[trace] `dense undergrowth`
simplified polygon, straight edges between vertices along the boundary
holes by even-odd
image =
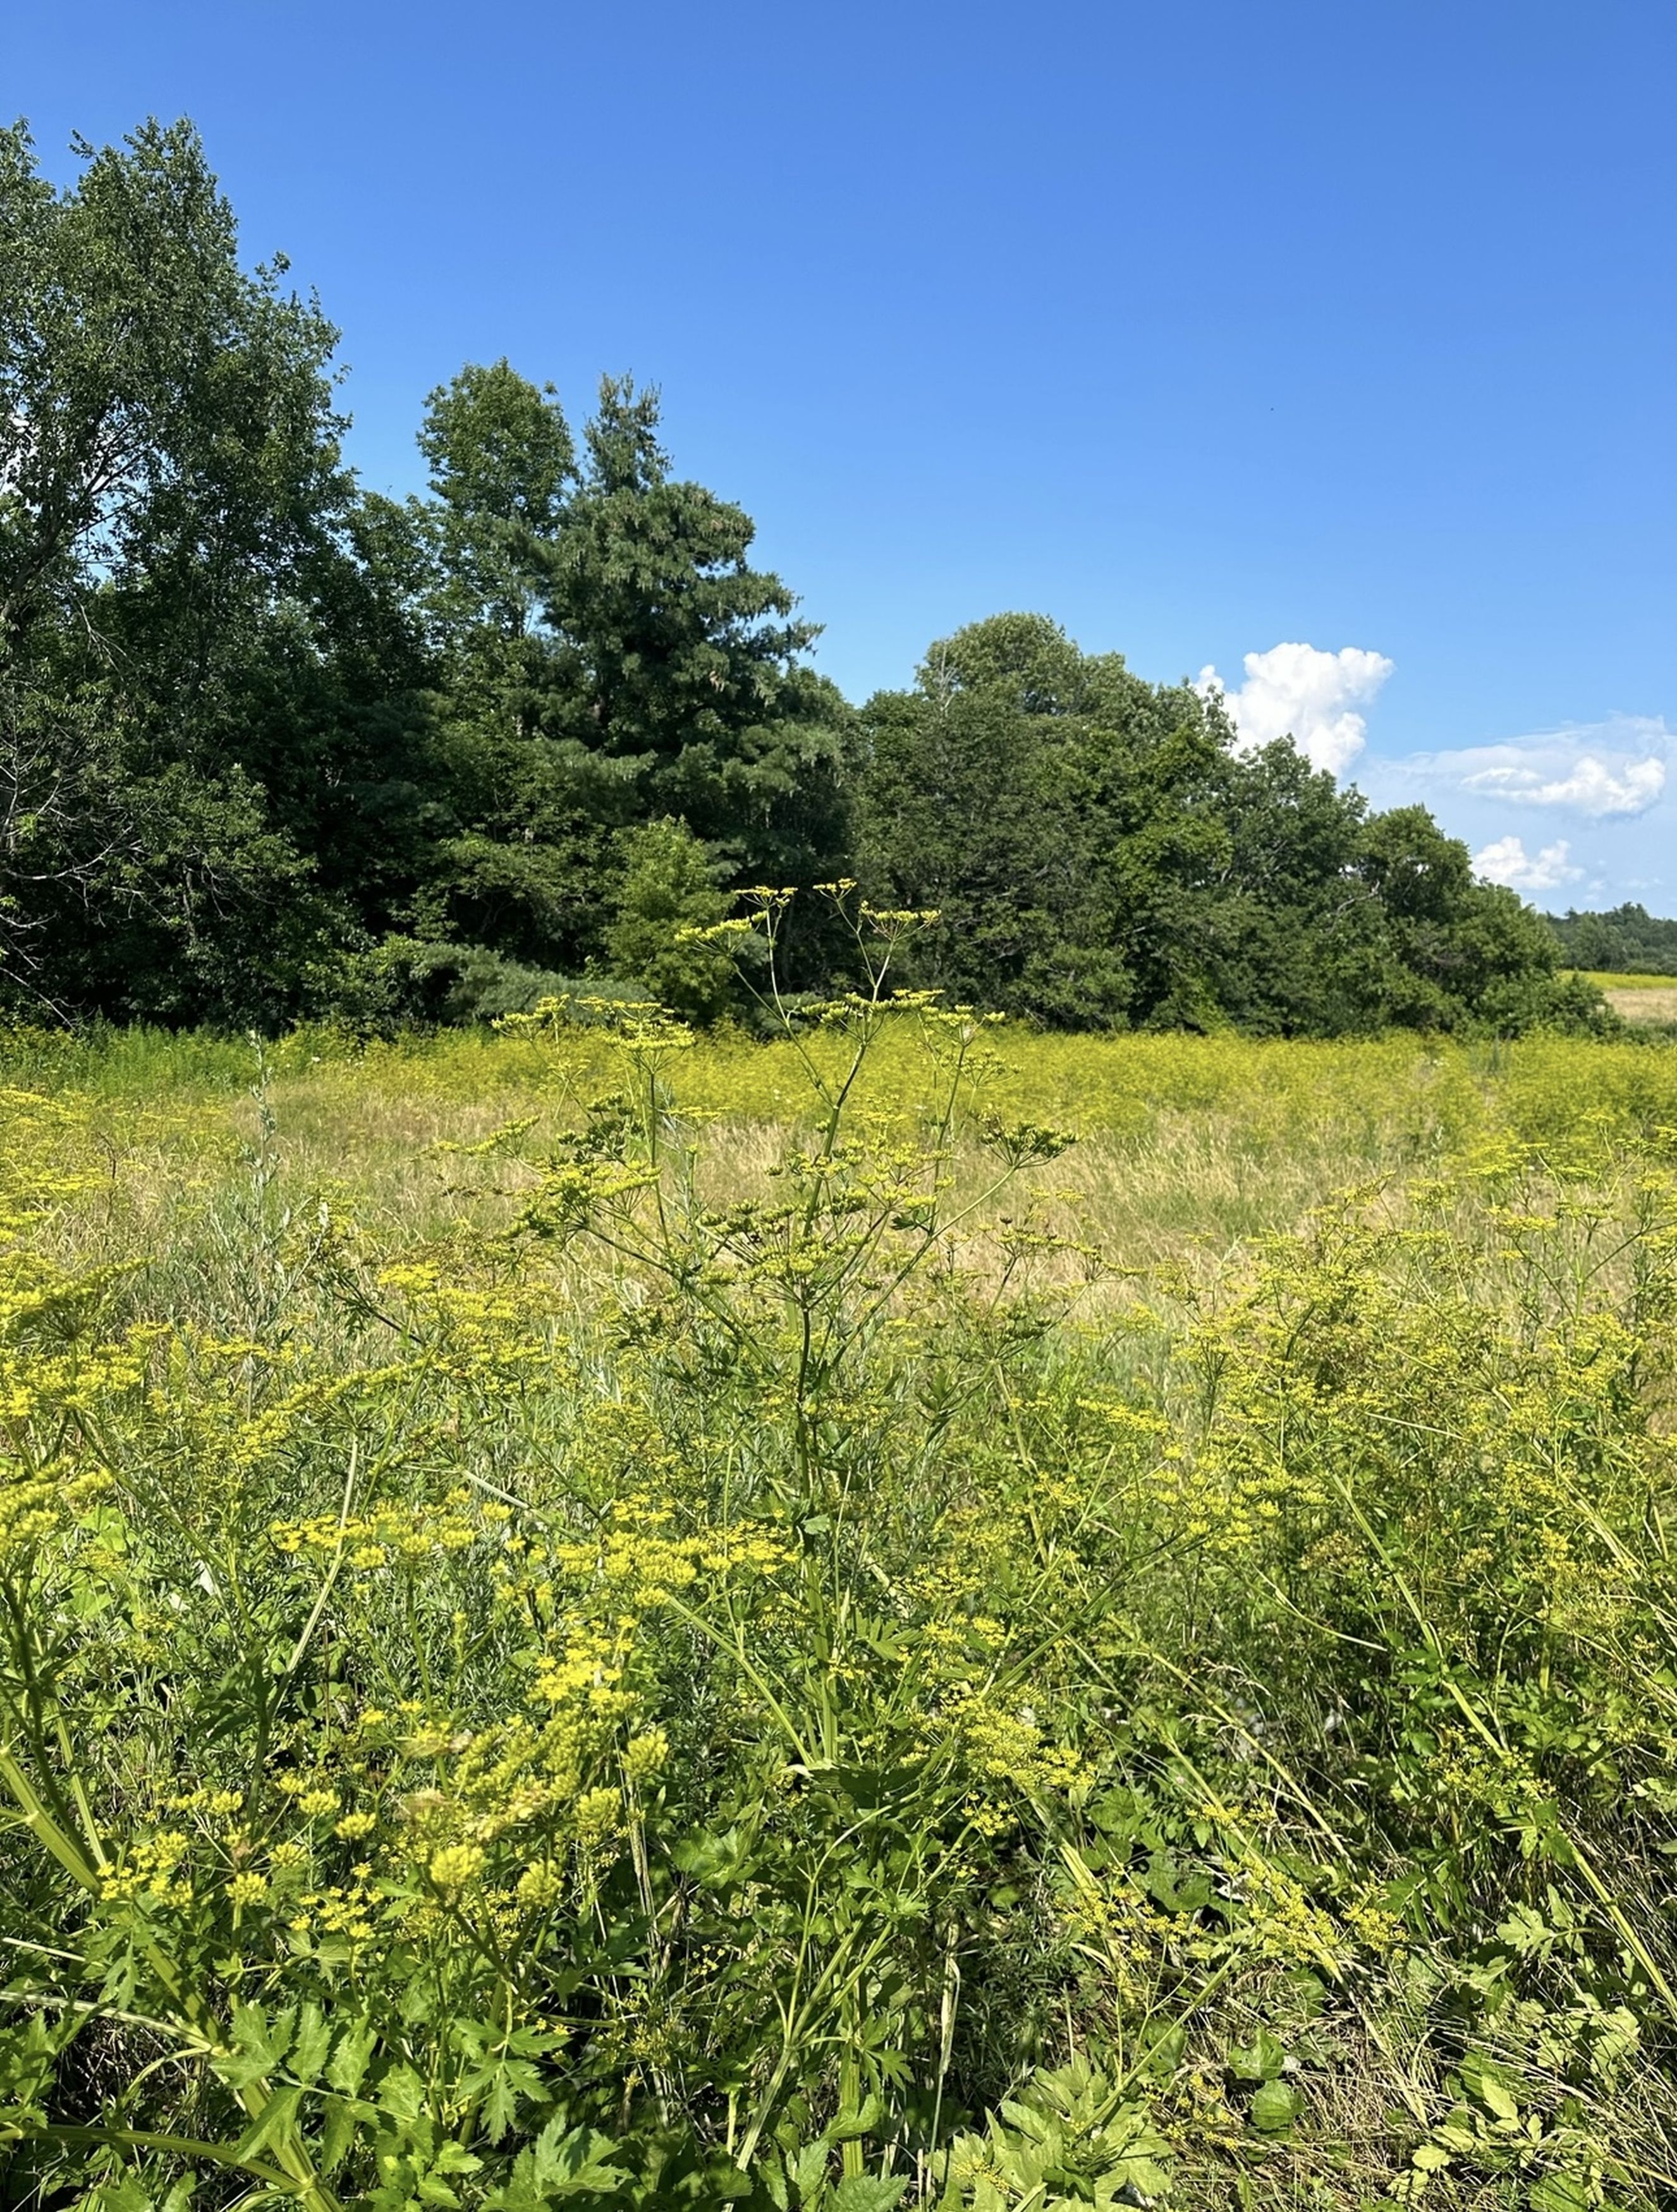
[[[702,1042],[650,1018],[351,1053],[304,1036],[252,1066],[208,1041],[12,1042],[0,1187],[0,2203],[110,2208],[646,2205],[1048,2207],[1079,2203],[1667,2205],[1676,2185],[1677,1946],[1672,1939],[1677,1641],[1669,1396],[1677,1285],[1677,1062],[1660,1049],[1534,1040],[1513,1048],[1267,1046],[1181,1038],[1010,1042],[981,1023],[857,999],[773,1048]]]

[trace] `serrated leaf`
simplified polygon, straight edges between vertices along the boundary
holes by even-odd
[[[717,2204],[727,2204],[751,2198],[756,2191],[752,2179],[725,2157],[707,2167],[702,2177],[702,2185]],[[693,2181],[696,2185],[699,2178],[693,2176]],[[771,2169],[765,2167],[765,2177]]]
[[[301,2007],[289,2057],[289,2069],[304,2085],[311,2085],[319,2079],[330,2050],[331,2031],[320,2007],[311,2000]]]
[[[234,2005],[232,2023],[235,2049],[242,2055],[260,2062],[261,2071],[270,2070],[283,2061],[289,2047],[295,2013],[293,2007],[270,2021],[256,2005],[241,2002]]]
[[[860,2106],[839,2114],[823,2132],[826,2142],[831,2145],[838,2145],[859,2139],[878,2127],[884,2107],[877,2094],[870,2093]]]
[[[840,2181],[828,2197],[830,2212],[892,2212],[907,2189],[907,2178],[884,2179],[864,2176],[850,2176]]]
[[[539,2085],[540,2077],[534,2068],[526,2065],[516,2069],[511,2064],[487,2069],[487,2077],[474,2077],[482,2086],[481,2119],[490,2143],[499,2143],[513,2127],[520,2103],[531,2095]]]
[[[719,1834],[693,1834],[677,1845],[671,1856],[684,1875],[711,1901],[728,1899],[750,1875],[757,1860],[753,1839],[732,1827]]]
[[[818,2138],[801,2147],[795,2161],[788,2161],[790,2174],[801,2202],[813,2200],[824,2183],[828,2158],[828,2144]]]
[[[303,2093],[300,2086],[289,2083],[270,2096],[239,2139],[234,2155],[238,2160],[249,2160],[285,2132],[293,2119]]]
[[[589,2127],[567,2129],[560,2119],[550,2124],[532,2148],[532,2178],[538,2191],[554,2197],[607,2192],[630,2179],[626,2170],[610,2164],[610,2155],[616,2148],[611,2139]]]
[[[276,2061],[268,2037],[266,2020],[258,2008],[245,2002],[234,2006],[232,2026],[234,2049],[216,2052],[212,2062],[218,2078],[237,2091],[251,2087],[270,2071]]]
[[[1281,2136],[1289,2131],[1298,2116],[1302,2101],[1297,2092],[1280,2080],[1266,2081],[1255,2093],[1249,2110],[1250,2123],[1261,2133],[1271,2136]]]
[[[142,2183],[133,2175],[126,2175],[102,2185],[93,2202],[98,2206],[98,2212],[154,2212],[153,2200]]]
[[[481,2171],[483,2161],[458,2141],[446,2138],[438,2148],[433,2160],[433,2170],[439,2172],[460,2173]]]
[[[325,2100],[323,2134],[319,2163],[321,2172],[328,2177],[338,2168],[355,2141],[361,2121],[370,2115],[370,2108],[346,2098],[331,2097]]]
[[[418,2075],[404,2063],[392,2067],[381,2077],[377,2088],[377,2100],[381,2109],[405,2124],[410,2125],[419,2118],[425,2104],[424,2085]]]
[[[332,2087],[352,2098],[360,2091],[376,2039],[372,2027],[363,2025],[349,2027],[340,2036],[325,2069],[326,2078]]]

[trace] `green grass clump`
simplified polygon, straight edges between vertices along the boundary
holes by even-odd
[[[1224,1039],[1036,1040],[862,997],[769,1048],[692,1038],[651,1018],[360,1050],[306,1036],[240,1068],[230,1048],[118,1038],[9,1071],[0,1200],[0,2202],[118,2211],[289,2203],[318,2212],[735,2203],[771,2208],[1485,2204],[1554,2212],[1672,2201],[1677,1957],[1670,1907],[1677,1703],[1670,1385],[1677,1325],[1676,1060],[1646,1047],[1255,1046]]]

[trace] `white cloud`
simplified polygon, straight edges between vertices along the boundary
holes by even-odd
[[[1643,814],[1657,802],[1665,790],[1673,733],[1660,718],[1619,716],[1604,721],[1473,748],[1414,755],[1391,765],[1397,774],[1440,790],[1453,790],[1474,799],[1568,811],[1592,821]]]
[[[1255,748],[1290,733],[1314,766],[1339,774],[1364,748],[1366,721],[1354,708],[1369,703],[1392,672],[1394,662],[1377,653],[1351,647],[1332,653],[1306,644],[1283,642],[1262,653],[1247,653],[1243,662],[1247,681],[1236,691],[1227,691],[1214,666],[1203,668],[1196,686],[1202,693],[1222,691],[1244,749]]]
[[[1548,891],[1582,878],[1585,871],[1569,863],[1570,845],[1563,839],[1528,856],[1520,836],[1511,834],[1492,842],[1474,855],[1473,864],[1476,873],[1488,881],[1528,894]]]
[[[1419,802],[1432,810],[1443,827],[1490,859],[1486,871],[1494,876],[1498,866],[1550,870],[1557,863],[1551,841],[1565,837],[1568,848],[1558,865],[1583,871],[1562,879],[1571,903],[1597,908],[1635,898],[1657,914],[1677,914],[1677,729],[1659,716],[1617,714],[1487,744],[1394,757],[1368,752],[1357,764],[1356,781],[1377,808]],[[1535,854],[1506,833],[1522,828]],[[1535,893],[1559,888],[1545,883],[1529,886]]]
[[[1641,813],[1658,799],[1666,783],[1666,763],[1656,756],[1615,763],[1586,752],[1562,774],[1547,777],[1528,760],[1502,761],[1468,775],[1466,786],[1493,796],[1535,805],[1570,808],[1592,817]],[[1513,747],[1489,750],[1513,751]]]

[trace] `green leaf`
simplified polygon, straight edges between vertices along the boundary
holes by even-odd
[[[392,2067],[380,2079],[376,2094],[380,2108],[401,2123],[410,2126],[418,2120],[426,2103],[424,2085],[418,2074],[403,2063]]]
[[[481,2171],[483,2161],[458,2141],[450,2138],[443,2140],[433,2156],[433,2171],[437,2172],[464,2173]]]
[[[331,2087],[353,2098],[361,2088],[375,2042],[374,2030],[362,2023],[347,2029],[339,2038],[326,2068],[326,2078]]]
[[[239,2139],[234,2155],[240,2160],[249,2160],[286,2132],[292,2121],[304,2091],[298,2085],[288,2084],[273,2094]]]
[[[131,2173],[102,2184],[94,2195],[85,2201],[89,2212],[155,2212],[154,2201],[142,2182]]]
[[[588,2127],[567,2129],[561,2119],[550,2124],[531,2150],[531,2178],[538,2191],[556,2197],[609,2192],[630,2179],[629,2172],[609,2162],[615,2146],[610,2138]]]
[[[1477,2053],[1472,2053],[1462,2062],[1461,2078],[1467,2091],[1498,2120],[1512,2123],[1518,2120],[1518,2106],[1510,2088],[1493,2063]]]
[[[1289,2133],[1300,2112],[1303,2101],[1297,2092],[1281,2080],[1267,2081],[1254,2094],[1249,2114],[1253,2126],[1265,2135],[1279,2136]]]
[[[718,1833],[699,1832],[688,1836],[677,1844],[671,1856],[677,1869],[702,1887],[722,1896],[744,1879],[751,1863],[751,1843],[736,1826]]]
[[[1241,2080],[1260,2082],[1274,2081],[1282,2073],[1287,2055],[1285,2046],[1267,2028],[1261,2027],[1251,2044],[1231,2045],[1226,2056],[1229,2070]]]
[[[513,2127],[520,2104],[539,2092],[542,2079],[538,2069],[525,2062],[513,2061],[486,2070],[486,2075],[475,2075],[466,2086],[469,2094],[480,2093],[474,2085],[483,2083],[481,2114],[485,2131],[491,2143],[499,2143]]]
[[[325,2100],[323,2132],[319,2163],[322,2172],[329,2176],[338,2168],[355,2141],[362,2121],[372,2116],[372,2107],[346,2098],[331,2097]]]
[[[290,2040],[291,2014],[283,2015],[272,2033],[264,2014],[256,2006],[241,2002],[234,2008],[232,2025],[234,2047],[231,2051],[217,2053],[213,2063],[218,2077],[236,2090],[250,2087],[277,2067]]]
[[[794,2162],[788,2160],[789,2171],[801,2205],[811,2204],[819,2196],[824,2185],[829,2148],[825,2140],[817,2138],[801,2148]]]
[[[1556,2173],[1542,2176],[1528,2187],[1528,2203],[1532,2212],[1585,2212],[1592,2198],[1589,2183],[1579,2176]]]
[[[840,2181],[827,2200],[831,2212],[892,2212],[904,2194],[908,2185],[906,2177],[895,2179],[853,2175]]]
[[[311,2000],[301,2007],[289,2060],[289,2069],[303,2084],[311,2085],[319,2079],[330,2050],[331,2029],[319,2006]]]
[[[1187,2029],[1180,2025],[1144,2032],[1139,2070],[1151,2081],[1161,2085],[1168,2082],[1180,2067],[1187,2045]]]
[[[883,2112],[883,2106],[878,2094],[870,2093],[860,2106],[839,2114],[823,2132],[825,2141],[831,2145],[838,2145],[860,2139],[877,2128]]]
[[[0,2031],[0,2145],[17,2141],[45,2119],[45,2097],[53,2071],[54,2049],[52,2037],[39,2014],[18,2027]]]
[[[269,2021],[253,2004],[240,2003],[234,2009],[234,2044],[263,2059],[264,2071],[282,2064],[291,2045],[296,2008],[291,2006]]]
[[[706,2168],[702,2178],[692,2177],[694,2184],[704,2190],[717,2204],[725,2204],[752,2198],[756,2192],[753,2179],[724,2157]],[[766,2182],[774,2169],[764,2167],[764,2176]]]
[[[1507,2087],[1494,2077],[1487,2075],[1481,2083],[1480,2093],[1481,2100],[1495,2117],[1500,2120],[1516,2122],[1519,2116],[1519,2109],[1516,2100]]]

